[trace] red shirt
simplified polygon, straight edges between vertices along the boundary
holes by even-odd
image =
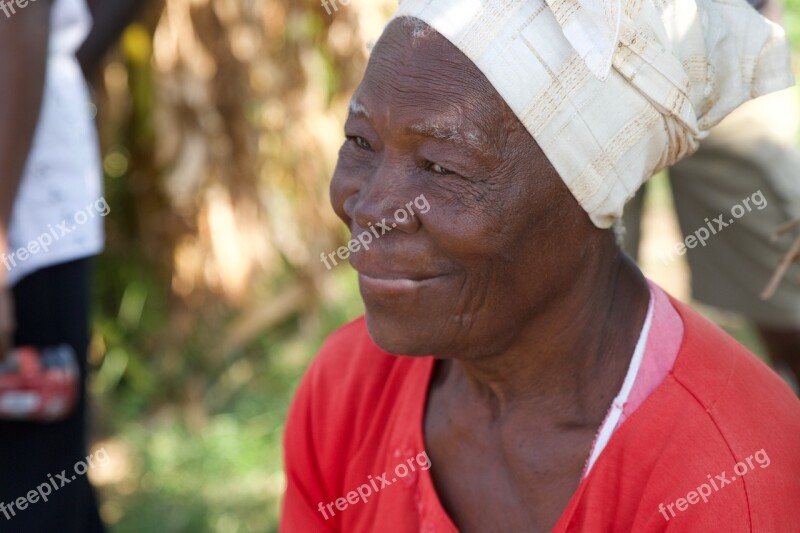
[[[553,531],[702,531],[793,533],[800,531],[800,402],[776,375],[738,343],[688,307],[673,301],[685,324],[684,340],[672,371],[663,382],[616,432],[570,501]],[[327,341],[301,383],[286,423],[285,454],[288,485],[284,501],[281,530],[287,533],[325,531],[368,532],[452,532],[457,530],[441,505],[431,479],[423,437],[423,412],[435,359],[391,356],[371,342],[363,317],[336,331]]]

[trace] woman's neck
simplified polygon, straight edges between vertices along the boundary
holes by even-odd
[[[500,419],[520,409],[529,417],[535,410],[558,425],[595,425],[601,423],[610,403],[621,387],[644,322],[649,300],[649,288],[640,270],[615,247],[606,258],[599,257],[585,271],[581,279],[558,295],[547,308],[533,314],[511,346],[498,353],[475,360],[451,360],[445,363],[439,376],[440,383],[477,407],[482,405],[492,419]]]

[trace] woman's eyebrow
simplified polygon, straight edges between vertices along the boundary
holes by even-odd
[[[440,122],[424,122],[422,123],[413,123],[406,128],[406,131],[413,134],[425,136],[458,144],[483,156],[495,156],[485,136],[481,134],[476,130],[463,127],[463,124]]]
[[[348,115],[351,116],[357,115],[361,115],[369,119],[370,117],[369,113],[365,107],[359,102],[355,99],[352,99],[349,104],[348,109]]]
[[[476,153],[482,157],[498,157],[499,151],[495,150],[486,137],[476,129],[464,127],[463,121],[451,122],[441,120],[436,122],[424,122],[412,123],[403,130],[407,133],[424,136],[456,144],[471,152]],[[354,97],[348,105],[348,118],[361,117],[371,120],[369,112],[365,106]]]

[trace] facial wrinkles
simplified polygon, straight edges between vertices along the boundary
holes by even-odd
[[[481,277],[470,279],[469,275],[463,280],[459,294],[459,300],[453,307],[453,311],[448,318],[449,322],[454,325],[455,330],[459,339],[468,339],[473,338],[473,328],[480,323],[479,315],[481,315],[487,299],[487,293],[488,285],[484,279],[479,279]]]
[[[479,181],[462,180],[457,177],[431,176],[425,187],[450,202],[448,214],[451,218],[465,216],[478,224],[467,221],[465,228],[480,227],[485,241],[490,242],[481,248],[491,260],[473,256],[461,259],[470,275],[463,278],[454,312],[447,317],[447,323],[458,330],[462,339],[485,334],[475,330],[495,320],[492,316],[482,317],[501,293],[505,295],[505,288],[498,288],[507,269],[502,266],[519,257],[519,244],[527,246],[530,241],[524,237],[523,232],[541,232],[541,228],[522,227],[518,217],[514,227],[507,227],[508,219],[497,215],[498,211],[523,208],[519,198],[530,196],[535,190],[537,168],[524,169],[538,159],[535,144],[521,125],[514,123],[516,119],[487,82],[479,83],[480,75],[470,75],[475,68],[459,60],[448,60],[453,54],[442,53],[444,59],[425,62],[420,57],[416,62],[424,65],[409,64],[412,53],[407,44],[400,51],[394,50],[376,58],[373,70],[363,86],[364,103],[374,103],[373,115],[380,115],[375,127],[393,129],[413,111],[412,116],[429,109],[432,115],[443,114],[442,107],[456,106],[456,114],[470,117],[479,131],[492,140],[492,148],[499,152],[498,164],[489,172],[479,173]],[[404,172],[420,172],[409,158]],[[446,79],[466,80],[467,85],[447,85]],[[449,126],[442,126],[442,135],[455,134]],[[453,94],[448,101],[440,95]],[[419,51],[427,57],[429,51]],[[537,221],[539,217],[523,219]]]
[[[506,107],[503,101],[489,83],[466,58],[451,58],[453,51],[440,46],[434,48],[428,44],[426,49],[419,51],[419,44],[408,46],[408,43],[396,43],[389,40],[382,45],[391,50],[376,56],[371,68],[380,75],[374,78],[386,83],[388,87],[376,87],[380,94],[396,94],[394,105],[399,109],[419,110],[431,106],[430,111],[435,115],[442,114],[442,95],[449,95],[446,101],[449,108],[451,102],[456,102],[454,109],[456,121],[463,116],[472,116],[480,118],[495,118],[500,107]],[[470,126],[477,126],[492,121],[478,120]],[[453,85],[453,80],[459,80],[457,85]],[[487,132],[481,132],[485,138]],[[415,58],[420,53],[423,57]]]
[[[496,269],[492,264],[487,268],[467,269],[470,274],[463,280],[459,293],[459,299],[453,307],[453,312],[449,317],[459,334],[458,339],[472,339],[475,328],[493,320],[491,316],[484,316],[487,311],[491,313],[491,305],[492,295],[498,295],[496,283],[499,279],[497,275]],[[469,348],[465,345],[464,349]]]

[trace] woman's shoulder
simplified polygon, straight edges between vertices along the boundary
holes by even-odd
[[[734,437],[739,433],[770,433],[769,428],[778,425],[795,432],[796,442],[800,447],[800,401],[792,390],[773,370],[720,328],[684,304],[676,303],[676,307],[681,315],[686,327],[683,345],[672,372],[676,381],[703,409],[715,422],[722,433]],[[739,425],[746,420],[746,428]]]
[[[742,531],[791,531],[786,525],[800,521],[800,508],[791,503],[800,500],[800,402],[786,384],[762,362],[727,334],[686,305],[673,301],[685,324],[683,344],[673,369],[662,384],[615,434],[595,466],[570,518],[574,521],[581,511],[601,504],[604,498],[615,497],[626,503],[599,518],[609,523],[624,524],[637,531],[662,531],[669,524],[681,529],[706,530],[725,524]]]
[[[673,369],[664,381],[616,432],[581,487],[555,531],[559,532],[581,527],[596,530],[663,531],[671,526],[679,530],[706,531],[794,531],[800,520],[800,508],[794,503],[800,500],[800,403],[787,386],[770,369],[724,332],[684,304],[673,302],[682,317],[686,329],[682,347]]]

